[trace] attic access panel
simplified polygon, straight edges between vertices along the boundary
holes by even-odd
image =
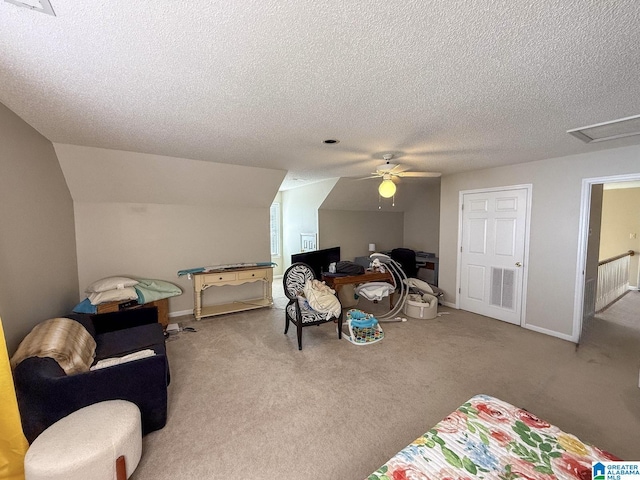
[[[566,132],[587,143],[592,143],[621,138],[636,135],[640,135],[640,115],[637,115],[615,120],[569,130]]]
[[[49,1],[50,0],[27,0],[23,1],[15,0],[5,0],[6,3],[9,3],[20,7],[27,8],[34,11],[54,16],[56,15]]]

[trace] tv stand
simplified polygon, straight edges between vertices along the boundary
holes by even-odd
[[[207,317],[273,306],[272,292],[273,270],[272,266],[251,267],[234,268],[212,271],[193,273],[194,297],[194,316],[196,320]],[[211,287],[229,285],[233,286],[258,281],[263,281],[263,297],[207,306],[202,306],[202,292]]]

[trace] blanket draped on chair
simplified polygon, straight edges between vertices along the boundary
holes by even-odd
[[[94,360],[96,345],[95,340],[79,322],[66,318],[53,318],[45,321],[35,326],[29,334],[23,339],[11,360],[12,369],[16,367],[20,362],[30,357],[48,357],[53,359],[57,362],[67,375],[88,371]]]
[[[340,317],[341,311],[341,305],[338,299],[335,295],[335,291],[322,282],[315,279],[313,280],[308,280],[304,286],[304,295],[312,309],[318,312],[328,314],[327,319]]]

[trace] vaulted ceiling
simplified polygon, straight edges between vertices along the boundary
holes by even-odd
[[[450,173],[537,160],[640,142],[640,136],[598,144],[586,144],[567,134],[566,130],[640,113],[640,3],[635,0],[464,0],[380,0],[349,2],[334,0],[244,0],[229,2],[202,0],[154,2],[50,0],[56,17],[0,1],[0,100],[53,142],[232,164],[288,170],[285,188],[322,178],[367,176],[381,162],[383,153],[396,152],[396,160],[407,168]],[[322,140],[336,138],[341,143],[326,145]]]

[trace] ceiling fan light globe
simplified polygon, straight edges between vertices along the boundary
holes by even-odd
[[[378,190],[380,195],[384,198],[391,198],[396,192],[396,186],[391,179],[385,179],[380,183]]]

